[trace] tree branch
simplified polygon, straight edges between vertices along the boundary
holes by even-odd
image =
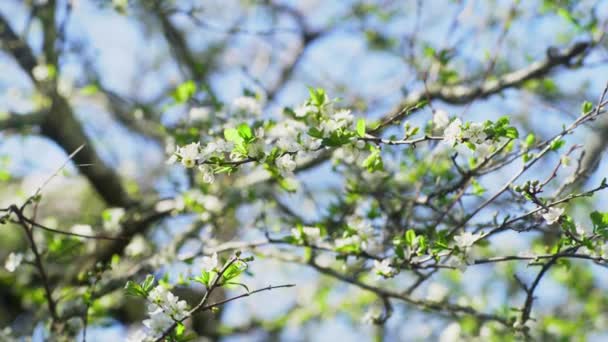
[[[5,130],[14,130],[18,131],[34,126],[38,126],[42,123],[43,119],[46,114],[45,112],[34,112],[32,113],[25,114],[9,113],[4,117],[0,113],[0,131]]]

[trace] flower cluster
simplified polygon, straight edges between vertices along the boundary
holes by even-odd
[[[207,183],[213,183],[214,179],[214,170],[212,166],[204,163],[212,157],[217,157],[221,156],[225,153],[232,151],[234,145],[233,143],[220,139],[214,142],[211,142],[202,148],[199,142],[193,143],[183,146],[177,146],[175,151],[166,163],[172,164],[178,161],[186,168],[193,168],[197,166],[203,177],[203,181]]]
[[[375,260],[374,262],[374,266],[373,271],[374,273],[385,278],[390,278],[396,275],[397,274],[397,270],[392,266],[391,265],[391,260],[389,259],[384,259],[381,261]]]
[[[253,97],[249,96],[241,96],[234,99],[231,105],[231,110],[232,108],[233,113],[240,114],[250,114],[256,116],[260,116],[262,113],[262,107],[260,102]]]
[[[372,240],[374,230],[370,221],[358,215],[348,217],[346,220],[347,228],[341,237],[334,240],[336,250],[340,252],[359,251],[368,249]]]
[[[23,254],[21,253],[17,253],[11,252],[5,261],[5,264],[4,266],[8,272],[13,272],[19,267],[23,260]]]
[[[303,227],[292,228],[291,232],[293,237],[299,242],[303,242],[304,241],[315,244],[322,240],[320,228],[316,227],[309,227],[305,226]]]
[[[188,314],[188,304],[183,300],[181,300],[162,285],[159,285],[150,291],[147,298],[150,303],[148,306],[148,312],[149,318],[143,321],[144,326],[147,328],[146,336],[153,338],[160,336],[176,321],[183,320]]]
[[[509,139],[518,138],[518,130],[510,126],[508,117],[501,117],[498,121],[494,122],[487,120],[484,123],[472,122],[463,123],[459,118],[455,119],[450,122],[447,113],[443,111],[436,111],[433,120],[434,128],[443,128],[443,141],[449,146],[454,146],[462,142],[470,149],[476,152],[478,158],[485,158],[497,149],[497,147],[505,142]]]
[[[353,114],[348,109],[335,109],[334,105],[321,89],[312,89],[310,99],[295,109],[286,109],[286,118],[278,122],[256,120],[252,125],[245,123],[228,122],[225,126],[223,139],[217,139],[204,145],[200,142],[193,142],[186,145],[171,147],[172,151],[168,164],[179,162],[186,168],[198,168],[203,176],[203,181],[210,183],[214,182],[214,173],[230,171],[247,162],[256,162],[262,164],[276,177],[287,177],[292,175],[296,168],[298,156],[303,153],[315,152],[324,147],[344,147],[340,150],[345,153],[346,159],[355,159],[351,155],[362,155],[366,142],[357,139],[361,134],[361,128],[355,127]],[[245,96],[234,100],[230,108],[233,113],[249,113],[259,117],[261,113],[260,103],[253,98]],[[193,108],[189,117],[206,119],[209,113],[207,109]]]
[[[477,241],[483,237],[483,233],[477,233],[477,234],[469,232],[462,232],[462,233],[454,237],[454,243],[455,241],[457,247],[463,250],[465,250],[470,247],[474,245],[476,241]]]
[[[328,138],[336,132],[346,130],[353,124],[354,118],[350,110],[338,110],[329,117],[328,117],[320,123],[320,130],[324,138]]]
[[[550,225],[555,223],[559,221],[560,217],[562,216],[564,212],[564,208],[561,208],[551,207],[543,214],[542,215],[543,219],[547,222],[546,223]]]

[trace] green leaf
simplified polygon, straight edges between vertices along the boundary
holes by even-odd
[[[428,245],[426,238],[424,235],[421,235],[417,237],[418,241],[419,248],[423,251],[425,251]]]
[[[519,136],[518,130],[514,127],[509,127],[505,129],[507,130],[506,131],[505,136],[509,138],[514,139],[518,138]]]
[[[184,324],[178,322],[177,327],[175,329],[176,336],[182,336],[186,330]]]
[[[128,295],[140,297],[145,297],[145,294],[142,289],[140,285],[134,282],[129,280],[125,285],[125,288],[124,288]]]
[[[242,283],[236,282],[227,282],[224,284],[229,285],[236,285],[244,288],[247,293],[250,293],[250,290],[248,286]]]
[[[10,180],[11,178],[11,174],[6,170],[0,170],[0,182],[5,182]]]
[[[604,213],[596,211],[595,211],[590,214],[590,218],[592,222],[593,226],[593,232],[595,233],[599,233],[605,236],[608,235],[608,212],[604,212]]]
[[[308,134],[310,136],[316,138],[322,139],[323,137],[323,132],[318,129],[314,127],[313,127],[309,129]]]
[[[474,151],[476,150],[476,145],[473,143],[469,141],[465,141],[464,144],[465,145],[471,150]]]
[[[327,101],[327,96],[324,89],[322,88],[316,88],[309,87],[309,91],[310,99],[312,104],[318,107],[322,107]]]
[[[583,115],[591,112],[594,106],[592,105],[594,104],[588,101],[584,101],[586,102],[583,102],[581,110]]]
[[[241,264],[233,263],[228,268],[223,274],[222,277],[223,278],[225,282],[227,282],[237,277],[244,272],[246,268],[245,264]]]
[[[509,116],[501,116],[496,123],[497,126],[504,126],[509,124],[510,120]]]
[[[144,281],[142,282],[141,287],[146,293],[150,291],[152,288],[154,284],[155,279],[153,275],[147,275]]]
[[[558,150],[565,145],[565,141],[561,139],[556,139],[552,141],[550,145],[550,150],[552,151],[556,151]]]
[[[348,131],[337,131],[332,133],[329,137],[323,139],[323,145],[326,146],[335,147],[344,145],[350,142],[351,142],[352,137],[354,137],[355,133]]]
[[[278,183],[280,187],[284,190],[288,192],[293,192],[297,191],[297,183],[283,177],[281,177],[278,179]]]
[[[563,18],[577,28],[581,28],[580,24],[578,21],[568,9],[564,8],[560,8],[557,10],[557,14]]]
[[[239,130],[238,130],[234,128],[228,128],[224,130],[224,136],[227,141],[234,142],[235,144],[239,144],[243,142],[243,139],[239,133]]]
[[[472,179],[473,194],[476,196],[481,196],[485,193],[486,189],[482,186],[474,179]]]
[[[363,161],[362,166],[363,167],[367,169],[370,173],[383,170],[383,163],[380,152],[380,149],[376,147],[371,147],[372,153]]]
[[[432,46],[428,45],[425,44],[423,51],[424,56],[428,58],[434,58],[436,54],[436,51]]]
[[[364,137],[366,133],[366,124],[365,119],[361,118],[360,118],[357,122],[356,130],[359,136],[360,137]]]
[[[244,124],[239,125],[237,129],[238,131],[238,135],[244,139],[245,141],[249,141],[254,138],[251,130],[249,126],[247,124],[243,123]]]
[[[192,280],[193,280],[202,284],[208,287],[210,285],[211,279],[211,273],[206,271],[202,271],[200,276],[192,278]]]
[[[397,246],[395,249],[395,254],[401,259],[405,259],[405,252],[402,246]]]
[[[535,142],[536,139],[534,134],[533,133],[529,133],[531,134],[528,134],[525,140],[524,146],[527,148],[529,148],[533,146]]]
[[[174,91],[172,95],[174,99],[177,103],[183,103],[189,100],[197,91],[197,87],[193,80],[189,80],[179,85]]]
[[[125,285],[125,289],[128,295],[136,296],[139,297],[146,298],[154,283],[154,278],[152,275],[148,275],[144,281],[140,284],[132,281],[128,281]]]
[[[405,241],[406,245],[411,246],[413,246],[416,240],[416,234],[414,230],[412,229],[410,229],[406,231],[405,236]]]
[[[80,93],[84,96],[90,96],[95,94],[99,92],[99,87],[95,84],[89,84],[80,89]]]

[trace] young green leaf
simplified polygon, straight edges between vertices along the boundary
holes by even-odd
[[[366,133],[366,124],[365,119],[361,118],[357,121],[356,131],[359,136],[360,137],[364,137]]]

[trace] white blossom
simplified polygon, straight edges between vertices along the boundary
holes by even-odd
[[[330,118],[321,122],[320,126],[320,130],[322,131],[324,137],[328,137],[334,132],[338,130],[343,129],[351,125],[354,119],[353,115],[351,114],[350,110],[339,110]]]
[[[478,233],[476,234],[469,232],[462,232],[462,233],[454,237],[454,240],[457,246],[462,249],[465,249],[472,246],[476,241],[480,239],[483,235],[482,233]]]
[[[82,224],[75,224],[77,225],[73,225],[70,230],[73,233],[83,235],[89,235],[89,236],[93,235],[93,230],[91,226],[90,225]]]
[[[211,108],[209,107],[194,107],[189,110],[188,115],[189,119],[194,122],[198,122],[205,121],[209,120],[211,112]]]
[[[270,130],[269,135],[272,137],[295,137],[306,132],[308,128],[304,123],[296,120],[290,119],[289,119],[277,124]]]
[[[314,243],[319,241],[321,237],[321,230],[317,227],[303,227],[301,231],[297,228],[293,228],[291,231],[293,236],[297,239],[302,239],[306,238],[309,241]]]
[[[215,143],[215,151],[219,152],[219,153],[232,151],[234,147],[234,143],[232,142],[221,139],[218,139]],[[213,150],[208,152],[213,153]]]
[[[148,308],[151,319],[160,311],[168,315],[170,320],[171,319],[179,320],[187,316],[188,310],[188,304],[183,300],[181,300],[166,288],[160,285],[158,285],[149,292],[148,299],[151,303]],[[162,320],[160,316],[156,317]]]
[[[143,329],[138,329],[127,336],[126,342],[142,342],[153,341],[152,337],[147,334]]]
[[[462,128],[461,127],[462,123],[460,119],[456,119],[450,123],[445,129],[443,134],[444,136],[444,142],[451,146],[455,144],[460,138],[462,132]]]
[[[449,116],[447,112],[445,110],[439,109],[434,112],[433,118],[433,122],[434,128],[438,130],[442,130],[446,128],[449,124]]]
[[[374,273],[380,275],[384,277],[392,277],[396,274],[396,270],[395,268],[391,266],[391,260],[389,259],[385,259],[381,261],[375,260],[374,261]]]
[[[322,130],[323,136],[324,137],[328,137],[335,131],[336,131],[342,127],[344,126],[339,122],[335,120],[329,119],[330,120],[325,120],[321,122],[320,127],[321,132]]]
[[[352,164],[356,162],[362,154],[360,149],[355,146],[351,145],[345,145],[336,149],[333,154],[333,158],[336,160],[341,160],[347,164]]]
[[[303,231],[306,236],[313,239],[319,239],[321,234],[321,232],[320,228],[316,227],[303,227]]]
[[[256,141],[248,145],[248,157],[252,158],[257,159],[263,158],[265,156],[266,146],[268,146],[261,141]]]
[[[492,146],[490,143],[484,142],[477,145],[476,146],[476,150],[478,157],[483,159],[490,155],[492,151]]]
[[[276,159],[275,163],[279,170],[283,175],[290,174],[294,171],[297,165],[292,156],[288,154],[284,154],[284,155]]]
[[[126,255],[131,256],[137,256],[141,255],[145,252],[147,247],[147,243],[145,239],[141,234],[138,234],[134,236],[134,237],[126,247],[125,250]]]
[[[254,133],[255,137],[259,139],[263,139],[265,135],[265,131],[263,127],[259,127],[257,128],[256,128]]]
[[[349,216],[346,220],[347,225],[351,228],[357,231],[358,234],[363,237],[368,237],[372,235],[374,231],[371,223],[369,220],[362,218],[358,216]]]
[[[442,332],[439,337],[439,342],[458,342],[463,341],[461,337],[461,328],[459,324],[460,323],[454,322],[450,324],[442,331]]]
[[[33,78],[40,82],[47,80],[51,75],[50,70],[48,66],[44,64],[38,64],[40,65],[36,65],[32,70]]]
[[[300,149],[300,145],[297,140],[295,136],[285,136],[278,139],[277,144],[278,147],[285,151],[295,153],[293,152],[298,152]]]
[[[191,143],[182,147],[179,147],[177,153],[181,158],[181,162],[184,167],[189,168],[194,167],[199,159],[200,155],[200,142]]]
[[[307,105],[303,105],[294,109],[295,116],[298,117],[304,117],[308,115],[309,113],[317,111],[315,110],[317,109],[313,106]]]
[[[312,151],[316,150],[320,148],[322,144],[322,140],[317,138],[312,137],[308,135],[303,135],[301,138],[301,143],[303,147],[307,150]]]
[[[344,122],[345,124],[349,124],[353,122],[354,118],[350,110],[346,109],[336,111],[333,115],[332,118],[333,119],[340,122]]]
[[[376,307],[371,307],[373,308],[368,309],[362,318],[361,321],[366,324],[372,324],[381,318],[382,312],[380,308]]]
[[[232,108],[235,112],[243,114],[251,114],[255,116],[260,116],[262,112],[262,108],[260,103],[254,98],[249,96],[242,96],[233,100],[232,104]]]
[[[215,179],[213,169],[210,165],[202,164],[201,163],[198,168],[202,175],[204,183],[213,183]]]
[[[446,297],[449,291],[447,287],[439,283],[435,282],[434,282],[429,285],[429,286],[427,290],[427,295],[426,299],[430,301],[439,302],[443,301]]]
[[[166,164],[171,165],[176,163],[178,159],[177,155],[173,154],[172,154],[166,162]]]
[[[169,290],[164,287],[159,285],[160,286],[157,286],[148,293],[148,300],[153,303],[161,303],[165,301],[166,295],[168,291]]]
[[[608,243],[604,243],[606,244],[602,244],[599,248],[599,255],[604,258],[608,258]]]
[[[185,300],[179,300],[179,297],[175,296],[172,292],[168,292],[163,308],[164,311],[169,313],[173,319],[179,320],[187,316],[188,306]]]
[[[465,260],[461,259],[462,258],[452,257],[454,258],[450,258],[448,262],[448,266],[452,267],[452,268],[460,270],[462,272],[464,272],[465,271],[467,266],[468,266]]]
[[[23,261],[23,254],[21,253],[17,253],[11,252],[6,259],[4,267],[11,273],[15,271]]]
[[[564,208],[561,208],[551,207],[543,214],[542,215],[543,219],[547,222],[546,223],[550,225],[556,223],[564,212]]]
[[[201,262],[201,266],[204,271],[209,272],[215,269],[218,265],[218,257],[217,253],[214,253],[211,257],[205,256],[202,258]]]
[[[334,243],[335,243],[336,248],[340,249],[340,248],[348,246],[353,246],[353,245],[357,246],[361,245],[362,240],[360,239],[362,238],[357,235],[353,235],[348,237],[335,239]]]
[[[582,226],[581,227],[580,223],[576,223],[575,226],[576,233],[581,237],[585,237],[587,233],[586,229]]]
[[[86,236],[93,236],[94,234],[93,228],[89,225],[83,224],[76,224],[69,229],[73,233]],[[86,248],[87,252],[93,252],[96,248],[94,243],[90,240],[86,240],[84,241]]]
[[[169,328],[174,322],[172,318],[166,313],[162,309],[158,309],[149,313],[150,318],[143,321],[143,325],[147,328],[152,336],[158,336],[163,334],[165,330]]]
[[[216,213],[220,212],[224,207],[224,203],[221,201],[219,197],[212,195],[204,195],[200,198],[199,202],[203,205],[206,210]]]
[[[73,79],[68,77],[64,76],[61,75],[58,79],[57,84],[57,90],[59,94],[65,97],[69,97],[72,93],[74,89],[74,83]]]
[[[102,215],[104,219],[103,224],[105,230],[117,232],[120,228],[120,223],[125,214],[125,210],[122,208],[110,208],[105,210]]]
[[[480,123],[470,123],[469,127],[462,131],[462,138],[476,144],[479,144],[485,141],[488,135],[484,131],[484,125]]]

